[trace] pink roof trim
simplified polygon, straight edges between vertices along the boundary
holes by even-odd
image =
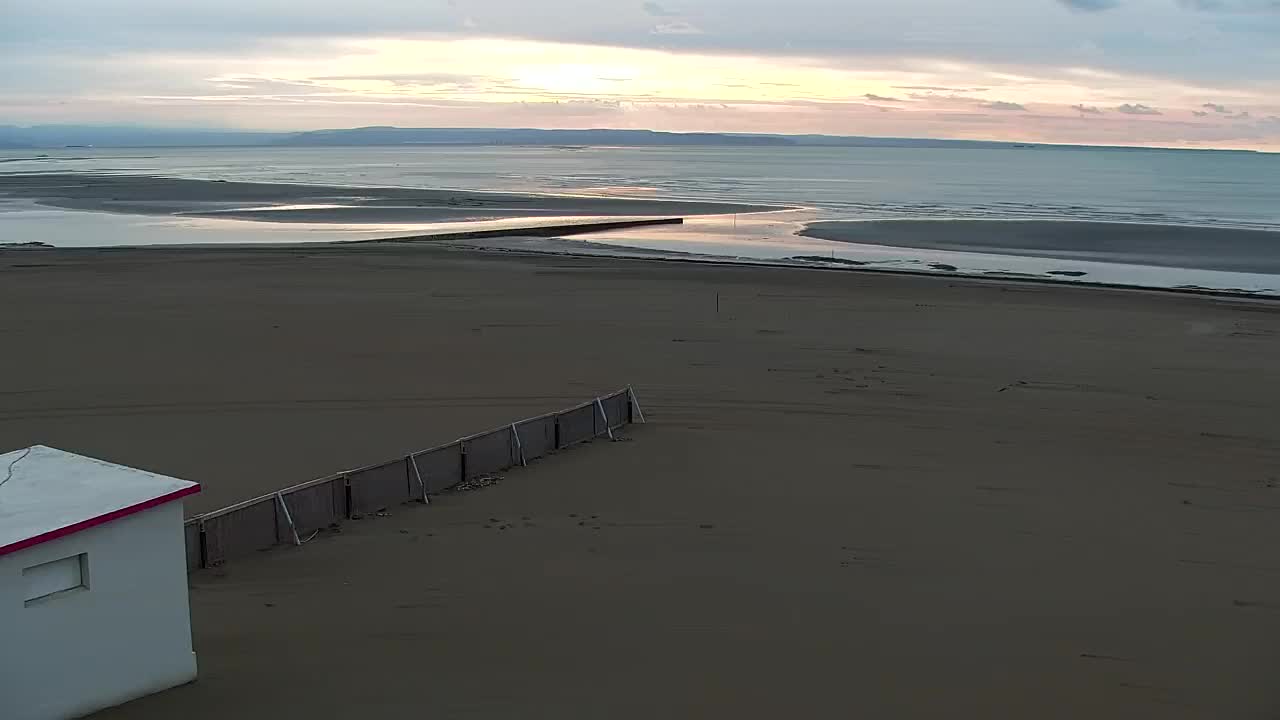
[[[116,510],[59,528],[0,547],[0,557],[5,555],[66,536],[168,503],[175,500],[200,492],[201,488],[199,484],[193,485]]]

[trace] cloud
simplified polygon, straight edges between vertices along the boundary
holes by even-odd
[[[0,58],[41,49],[85,58],[115,53],[206,53],[237,57],[287,58],[354,40],[496,38],[620,48],[672,50],[679,34],[678,51],[740,56],[801,58],[823,64],[865,67],[931,62],[1002,66],[1011,74],[1032,74],[1037,69],[1086,67],[1108,72],[1176,79],[1205,88],[1270,82],[1276,65],[1275,38],[1280,28],[1263,18],[1227,27],[1237,19],[1227,15],[1209,20],[1179,7],[1176,0],[1130,0],[1106,15],[1104,27],[1096,14],[1118,0],[982,0],[897,0],[627,0],[595,3],[588,0],[458,0],[451,2],[412,0],[308,0],[305,13],[292,0],[220,0],[216,3],[157,0],[0,0]],[[954,80],[926,70],[907,82],[922,85],[951,85]],[[1277,0],[1230,0],[1233,5],[1261,7]],[[929,30],[905,32],[923,17],[930,18]]]
[[[1194,11],[1218,13],[1246,14],[1251,13],[1275,13],[1280,12],[1280,1],[1274,0],[1179,0],[1179,4],[1183,7]]]
[[[989,122],[993,116],[983,113],[948,113],[939,117],[939,120],[948,123],[982,123]]]
[[[1206,117],[1210,114],[1206,111],[1202,111],[1194,110],[1193,109],[1192,114],[1197,117]]]
[[[1119,0],[1057,0],[1062,4],[1073,11],[1082,12],[1099,12],[1113,9],[1119,5]]]
[[[219,76],[207,80],[217,88],[213,94],[255,95],[294,95],[326,93],[329,89],[311,79],[302,80],[245,76]]]
[[[0,122],[90,121],[101,110],[101,121],[218,123],[243,127],[306,128],[377,124],[520,124],[561,113],[605,110],[549,107],[503,116],[509,102],[588,97],[623,99],[627,109],[610,111],[629,127],[662,120],[666,128],[903,134],[947,133],[1043,141],[1140,143],[1191,140],[1232,142],[1280,111],[1279,0],[1091,0],[785,0],[445,0],[308,0],[304,14],[293,0],[219,0],[214,4],[164,0],[0,0]],[[686,124],[635,103],[729,104],[704,125]],[[939,117],[969,111],[987,115],[981,123],[950,131]],[[1202,107],[1208,97],[1224,108],[1252,110],[1251,121],[1218,122],[1235,114]],[[1266,125],[1269,135],[1253,145],[1280,147],[1280,130]],[[447,101],[462,103],[436,117],[432,110]],[[253,98],[274,98],[268,113]],[[1096,103],[1071,105],[1084,96]]]
[[[650,1],[642,3],[642,7],[646,14],[655,17],[679,17],[680,13],[675,12],[668,9],[656,2]]]
[[[976,88],[952,87],[929,85],[895,85],[895,89],[911,90],[933,92],[965,93],[968,92],[985,92],[990,88]]]
[[[1146,116],[1162,115],[1162,112],[1149,106],[1141,104],[1130,104],[1126,103],[1114,108],[1117,112],[1130,115],[1148,115]]]
[[[1230,114],[1232,111],[1225,106],[1220,104],[1210,103],[1204,103],[1201,107],[1219,114]]]
[[[312,81],[327,82],[376,81],[402,86],[412,86],[475,85],[487,79],[483,76],[455,73],[394,73],[372,74],[332,75],[313,76],[308,79]]]
[[[646,14],[663,20],[650,29],[650,35],[671,36],[698,36],[706,34],[702,29],[683,19],[684,14],[670,9],[652,0],[642,2],[642,8]]]
[[[983,108],[1004,111],[1025,111],[1028,109],[1025,106],[1019,103],[1003,101],[992,101],[981,104]]]
[[[1247,120],[1251,118],[1251,113],[1247,111],[1235,115],[1230,119],[1238,121],[1243,120]]]
[[[651,30],[651,34],[662,35],[700,35],[704,34],[701,29],[685,21],[679,20],[675,21],[660,23]]]

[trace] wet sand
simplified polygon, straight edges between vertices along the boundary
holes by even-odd
[[[99,715],[111,719],[335,717],[775,717],[782,716],[1122,718],[1266,717],[1280,702],[1274,679],[1280,668],[1280,429],[1274,421],[1280,312],[1275,303],[937,278],[456,251],[443,247],[367,246],[316,249],[0,251],[0,450],[40,442],[205,483],[191,510],[209,509],[271,488],[393,456],[633,382],[651,420],[620,443],[597,442],[508,474],[500,485],[349,525],[343,533],[192,576],[192,608],[200,681]]]
[[[811,223],[799,235],[833,241],[918,249],[959,251],[1082,261],[1095,261],[1152,266],[1280,275],[1280,233],[1260,230],[1123,223],[1059,221],[949,220],[894,220],[890,221],[836,221]]]
[[[727,203],[505,193],[489,193],[459,190],[254,183],[171,178],[151,176],[60,173],[29,173],[25,174],[0,174],[0,197],[23,199],[56,208],[148,215],[174,215],[276,222],[329,223],[424,223],[495,219],[588,216],[680,216],[760,212],[782,208]]]

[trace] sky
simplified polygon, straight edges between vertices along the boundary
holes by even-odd
[[[832,134],[987,139],[1093,144],[1280,149],[1280,0],[306,0],[225,0],[187,3],[176,0],[0,0],[0,124],[103,123],[265,130],[297,130],[378,125],[433,127],[649,128],[655,130]]]

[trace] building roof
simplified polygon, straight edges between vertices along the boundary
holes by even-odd
[[[37,446],[0,455],[0,556],[71,534],[199,492],[199,484],[106,462],[43,446]]]

